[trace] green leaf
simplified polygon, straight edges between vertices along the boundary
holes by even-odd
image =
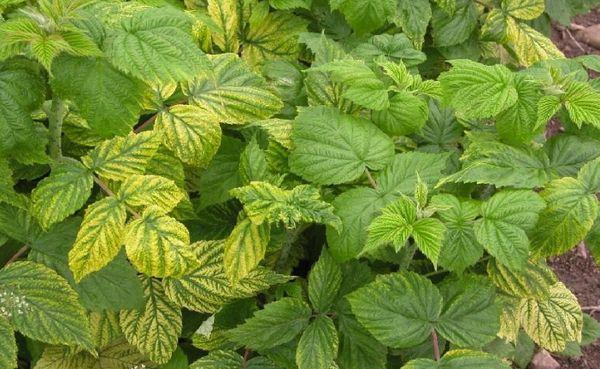
[[[563,54],[554,44],[551,40],[530,26],[511,17],[508,17],[506,30],[508,39],[511,43],[520,63],[525,66],[529,66],[539,61],[551,59],[557,59],[564,58]]]
[[[460,44],[467,40],[473,32],[477,26],[477,22],[479,13],[475,4],[469,0],[457,0],[455,10],[451,15],[441,8],[434,8],[431,24],[432,28],[432,33],[434,44],[438,47],[447,47]]]
[[[482,218],[475,223],[475,234],[479,242],[483,245],[485,249],[501,263],[512,269],[519,269],[523,268],[529,256],[529,240],[526,233],[532,230],[537,222],[539,213],[544,209],[546,205],[542,197],[533,191],[523,190],[517,191],[506,191],[498,192],[482,205],[481,210]]]
[[[290,190],[285,190],[265,182],[252,182],[248,185],[231,190],[231,194],[240,200],[243,204],[246,215],[256,224],[261,224],[265,222],[273,223],[282,222],[288,228],[292,229],[304,222],[309,223],[314,222],[329,225],[338,229],[340,225],[340,219],[334,214],[332,205],[322,200],[319,192],[316,188],[309,185],[300,185]]]
[[[521,323],[526,333],[541,347],[554,352],[559,352],[565,349],[567,343],[573,341],[580,342],[583,323],[583,316],[577,298],[560,282],[551,287],[549,296],[545,298],[529,298],[522,301],[520,306],[521,316]]]
[[[401,27],[404,33],[417,45],[422,45],[432,14],[431,6],[429,0],[418,0],[414,1],[408,0],[399,0],[395,23]]]
[[[600,159],[596,158],[596,159],[590,161],[583,165],[581,169],[578,174],[578,180],[582,183],[589,193],[596,193],[600,192]]]
[[[532,20],[542,15],[545,9],[545,0],[502,0],[502,6],[503,10],[510,15],[516,18],[527,20]]]
[[[518,95],[516,104],[496,116],[496,127],[502,140],[511,144],[516,144],[530,141],[538,132],[536,125],[538,102],[541,96],[539,86],[535,83],[518,74],[514,78],[514,86]]]
[[[546,95],[541,98],[538,103],[537,120],[535,126],[536,130],[540,127],[545,127],[552,117],[559,111],[562,106],[561,98],[559,96],[551,95]]]
[[[320,258],[313,266],[308,277],[308,296],[312,305],[317,312],[326,313],[334,303],[337,297],[342,281],[342,270],[326,248],[323,248]]]
[[[381,110],[389,108],[388,91],[385,85],[367,65],[362,60],[347,59],[343,60],[338,60],[322,65],[311,68],[311,71],[331,72],[331,79],[335,82],[341,83],[346,87],[342,93],[343,97],[361,106],[374,110]]]
[[[420,344],[430,336],[434,323],[439,317],[442,310],[442,297],[433,284],[427,279],[414,273],[404,271],[397,273],[378,276],[376,280],[348,295],[347,298],[357,319],[373,336],[386,345],[395,348],[405,348]]]
[[[93,350],[89,325],[85,311],[78,301],[78,295],[63,278],[47,267],[33,262],[15,262],[3,268],[0,272],[0,290],[4,298],[0,305],[11,323],[13,327],[27,337],[52,344],[77,345],[89,351]]]
[[[93,183],[93,177],[91,172],[78,162],[74,161],[68,161],[55,165],[52,170],[51,175],[40,181],[37,186],[32,192],[32,213],[39,221],[42,226],[47,229],[53,224],[61,221],[81,208],[90,196]]]
[[[330,317],[323,315],[319,315],[312,321],[304,331],[299,341],[296,353],[296,362],[299,369],[330,369],[337,355],[338,345],[338,335],[334,324]]]
[[[515,86],[513,73],[506,67],[502,65],[488,66],[468,60],[454,60],[450,62],[453,67],[450,71],[442,73],[439,78],[443,92],[448,104],[456,110],[458,114],[466,119],[494,117],[512,106],[518,101],[518,93]]]
[[[188,164],[195,166],[204,166],[209,163],[218,150],[221,140],[221,128],[214,118],[198,107],[190,105],[176,105],[160,113],[156,121],[156,129],[159,134],[163,136],[163,141],[166,147],[173,151],[179,159]]]
[[[461,349],[449,351],[442,357],[440,361],[436,362],[430,359],[419,359],[413,360],[404,365],[401,369],[485,369],[510,369],[509,365],[498,358],[488,353],[469,350]]]
[[[369,227],[369,235],[363,250],[363,253],[372,251],[391,242],[398,252],[405,244],[410,236],[418,247],[436,266],[442,243],[445,230],[444,226],[439,220],[430,218],[418,218],[416,204],[410,199],[402,196],[400,199],[382,209],[382,215],[375,218]]]
[[[233,124],[242,124],[253,121],[269,118],[281,110],[283,103],[269,88],[263,77],[252,72],[248,65],[235,54],[222,54],[210,57],[212,67],[197,75],[191,81],[184,85],[183,91],[190,99],[190,103],[205,111],[217,121]]]
[[[359,34],[363,34],[371,32],[381,27],[385,24],[386,19],[393,15],[396,10],[396,2],[391,0],[375,0],[371,1],[351,0],[330,0],[330,5],[332,10],[339,10],[344,16],[353,29]]]
[[[117,195],[119,199],[128,205],[135,208],[140,207],[145,207],[149,205],[156,207],[166,213],[171,211],[186,197],[186,193],[182,190],[171,180],[160,176],[150,175],[131,175],[122,183]]]
[[[526,148],[520,149],[493,141],[477,141],[471,143],[461,158],[464,162],[461,170],[443,179],[438,186],[448,182],[491,184],[500,187],[530,188],[541,187],[548,181],[547,164],[547,158],[542,151],[534,151]]]
[[[208,62],[205,55],[194,43],[189,33],[191,29],[191,20],[184,12],[171,7],[164,8],[147,8],[137,11],[131,16],[122,20],[118,28],[111,29],[108,33],[104,45],[105,53],[113,65],[139,79],[150,82],[159,82],[182,81],[194,76],[208,68]]]
[[[97,358],[85,352],[75,353],[68,348],[56,346],[46,348],[41,357],[37,362],[34,369],[95,369],[99,368],[110,369],[129,369],[133,367],[147,367],[151,365],[150,361],[140,354],[136,348],[130,345],[124,339],[118,339],[99,350]]]
[[[129,343],[137,347],[141,352],[149,357],[152,361],[160,364],[168,362],[176,348],[182,328],[182,317],[180,308],[167,298],[160,281],[143,276],[142,281],[146,298],[146,303],[143,309],[124,311],[120,312],[120,325],[124,335]]]
[[[309,306],[301,300],[287,297],[265,305],[263,310],[256,312],[253,317],[249,319],[243,324],[229,331],[228,336],[234,342],[251,348],[257,350],[265,350],[290,341],[300,333],[308,324],[312,312]]]
[[[595,195],[589,193],[581,182],[571,177],[565,177],[550,182],[540,194],[547,204],[546,208],[540,213],[538,222],[531,235],[531,243],[533,254],[537,256],[549,256],[562,254],[573,247],[584,238],[591,228],[598,215],[598,202]]]
[[[256,17],[251,17],[247,33],[244,38],[244,49],[242,53],[242,58],[252,66],[256,66],[271,60],[295,60],[299,54],[298,35],[306,30],[307,25],[305,20],[288,12],[275,11]]]
[[[143,100],[147,90],[147,86],[139,80],[128,76],[118,70],[103,58],[88,58],[76,57],[63,54],[53,62],[51,83],[53,91],[60,97],[72,101],[77,108],[77,112],[85,119],[93,133],[103,137],[109,138],[115,135],[124,135],[131,131],[132,127],[137,123]]]
[[[494,339],[500,328],[499,318],[501,309],[495,303],[495,287],[482,277],[472,276],[467,276],[462,279],[451,282],[447,282],[440,285],[440,291],[443,297],[444,303],[441,315],[435,326],[440,335],[459,347],[482,347]]]
[[[426,55],[422,52],[415,49],[410,39],[403,33],[397,33],[392,35],[388,34],[382,34],[371,37],[368,41],[357,46],[351,53],[366,62],[379,61],[381,56],[395,65],[401,65],[396,63],[400,63],[408,67],[412,67],[423,63],[426,59]],[[313,63],[315,66],[317,63]]]
[[[12,327],[8,321],[3,318],[0,318],[0,367],[8,369],[12,369],[17,367],[17,346],[14,334]]]
[[[393,152],[393,145],[390,139],[368,121],[340,113],[337,109],[322,107],[312,107],[302,110],[295,120],[292,135],[292,139],[295,146],[289,158],[291,170],[306,179],[319,184],[336,184],[350,182],[360,177],[367,168],[376,170],[381,169],[392,160]]]
[[[231,300],[253,296],[258,292],[275,284],[287,282],[289,278],[259,266],[233,286],[225,274],[223,259],[224,251],[224,241],[203,241],[193,245],[198,266],[180,279],[169,277],[164,279],[165,291],[169,298],[180,306],[195,311],[207,313],[214,313]]]
[[[190,366],[190,369],[241,369],[244,365],[244,360],[241,355],[240,355],[234,351],[230,351],[216,350],[217,351],[212,351],[207,355],[201,358],[195,362]]]
[[[270,239],[270,227],[269,223],[255,224],[248,218],[242,218],[236,225],[225,241],[223,259],[225,272],[230,281],[234,284],[247,275],[256,268],[265,255],[266,249]]]
[[[390,98],[390,106],[386,109],[372,112],[372,121],[381,129],[388,134],[396,136],[405,136],[410,134],[419,132],[423,127],[427,120],[429,111],[427,102],[423,99],[405,91],[400,91]]]
[[[69,265],[74,277],[77,282],[89,274],[100,270],[113,260],[118,254],[121,249],[123,240],[125,233],[125,224],[127,217],[126,207],[122,205],[119,200],[113,197],[107,197],[90,205],[86,210],[85,215],[72,248],[69,252]]]
[[[136,134],[132,133],[125,137],[116,137],[112,139],[104,141],[86,155],[82,157],[82,161],[86,167],[95,172],[101,177],[114,180],[120,181],[124,180],[132,175],[144,173],[148,164],[157,151],[160,144],[158,137],[154,132],[143,132]]]
[[[260,147],[257,141],[253,138],[247,145],[240,157],[239,175],[243,183],[246,185],[253,181],[269,181],[270,175],[268,168],[267,158],[265,152]]]
[[[548,155],[550,163],[550,168],[559,176],[564,176],[575,177],[577,173],[583,165],[600,156],[600,146],[597,140],[585,137],[562,134],[553,137],[545,143],[544,148]]]
[[[141,272],[151,276],[161,277],[176,276],[182,276],[195,267],[196,263],[195,255],[190,245],[190,240],[188,230],[184,225],[173,218],[165,215],[161,209],[151,206],[146,209],[141,217],[133,220],[127,226],[124,242],[127,254],[133,265]]]
[[[596,91],[590,84],[582,82],[571,82],[567,87],[566,91],[563,97],[565,107],[568,112],[571,119],[580,127],[582,123],[588,123],[593,125],[596,127],[600,127],[600,92]]]
[[[442,194],[434,196],[431,200],[431,206],[437,210],[438,215],[446,227],[446,232],[443,240],[439,258],[439,264],[447,270],[454,271],[461,273],[469,266],[475,264],[483,255],[483,247],[476,239],[474,231],[474,220],[479,214],[479,209],[478,205],[471,201],[462,201],[450,194]]]

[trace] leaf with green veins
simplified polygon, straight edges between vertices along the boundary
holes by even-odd
[[[69,160],[63,163],[57,164],[52,169],[51,175],[43,179],[38,185],[32,193],[32,213],[39,220],[42,227],[47,228],[56,223],[61,221],[78,210],[83,206],[90,196],[93,183],[93,174],[79,162]]]
[[[173,210],[186,196],[185,192],[178,187],[172,180],[160,176],[150,175],[131,175],[121,184],[117,196],[124,203],[135,208],[148,206],[149,204],[160,209],[166,214]]]
[[[227,238],[224,245],[224,255],[223,257],[225,272],[230,281],[234,284],[248,275],[251,271],[255,269],[265,256],[267,246],[270,239],[270,227],[269,223],[255,224],[249,218],[245,218],[238,221],[238,222]]]
[[[529,66],[541,60],[565,58],[563,53],[555,46],[551,40],[530,26],[511,17],[507,17],[507,37],[513,46],[519,61],[525,66]]]
[[[348,295],[347,298],[358,321],[378,340],[388,346],[395,348],[403,348],[413,346],[423,342],[430,336],[432,330],[442,311],[442,297],[437,289],[429,280],[415,273],[405,271],[397,273],[378,276],[376,280]]]
[[[530,141],[540,131],[536,129],[536,124],[538,103],[542,95],[539,90],[539,86],[534,82],[518,74],[514,78],[515,86],[518,97],[515,105],[512,106],[503,112],[496,116],[496,127],[502,139],[506,142],[514,144]]]
[[[339,10],[357,33],[362,34],[371,32],[384,25],[386,19],[394,14],[396,6],[395,2],[390,0],[375,0],[371,1],[351,0],[330,0],[332,10]]]
[[[332,365],[337,355],[338,345],[339,341],[336,329],[332,319],[325,315],[318,315],[306,328],[300,338],[296,354],[296,362],[299,369],[331,369]]]
[[[589,84],[581,82],[572,82],[567,85],[565,94],[563,97],[565,107],[568,112],[571,119],[580,127],[584,123],[592,124],[597,127],[600,127],[600,93],[594,89]]]
[[[183,84],[183,91],[190,99],[191,104],[205,111],[217,121],[232,124],[242,124],[253,121],[269,118],[281,110],[283,104],[279,97],[272,92],[264,78],[253,72],[247,64],[235,54],[222,54],[210,57],[211,68],[198,74],[188,82]]]
[[[434,44],[438,47],[445,47],[457,45],[467,40],[477,26],[477,20],[479,13],[474,2],[467,0],[457,0],[455,11],[450,15],[445,11],[439,8],[434,8],[431,24],[433,40]]]
[[[312,313],[310,308],[304,301],[294,298],[286,297],[266,305],[263,310],[258,311],[254,316],[241,325],[228,332],[229,339],[239,344],[258,350],[265,350],[290,341],[300,333],[309,323],[309,319]]]
[[[337,297],[342,281],[342,271],[340,267],[330,254],[326,248],[323,248],[320,258],[313,266],[308,277],[308,297],[313,307],[317,312],[326,313],[333,305]]]
[[[582,166],[578,173],[577,179],[583,184],[589,193],[595,194],[600,192],[600,158],[596,158],[596,159],[588,161],[585,165]]]
[[[167,363],[177,346],[178,339],[182,329],[182,314],[180,308],[167,298],[160,281],[147,277],[141,277],[147,301],[142,310],[123,310],[120,314],[120,325],[124,335],[128,342],[136,347],[153,361],[157,363]]]
[[[13,329],[11,325],[8,321],[3,318],[0,318],[0,365],[4,368],[11,369],[17,367],[17,346],[15,337]]]
[[[385,132],[391,135],[400,136],[405,136],[410,134],[419,132],[423,127],[428,117],[428,106],[425,100],[405,91],[401,91],[390,97],[390,104],[389,108],[372,112],[372,119],[375,124]]]
[[[337,109],[325,107],[310,107],[302,110],[295,120],[292,133],[292,140],[295,147],[289,158],[291,170],[306,179],[319,184],[338,184],[352,181],[360,177],[367,168],[376,170],[381,169],[393,159],[393,143],[387,136],[368,121],[340,113]]]
[[[597,140],[585,137],[563,134],[551,138],[546,144],[544,148],[548,155],[550,161],[549,165],[551,169],[558,176],[566,176],[575,177],[582,166],[600,156],[600,146]]]
[[[418,0],[414,1],[406,0],[401,0],[398,4],[397,14],[394,19],[394,22],[401,27],[404,32],[408,35],[415,45],[422,45],[432,14],[431,6],[429,0]]]
[[[395,35],[384,34],[373,36],[367,42],[359,44],[352,52],[352,55],[369,62],[379,59],[382,55],[387,60],[397,63],[402,63],[408,67],[412,67],[422,63],[427,59],[424,53],[415,49],[409,38],[404,33],[394,34]]]
[[[238,36],[240,20],[239,21],[238,5],[236,1],[232,0],[208,0],[207,9],[208,14],[215,22],[219,29],[219,33],[213,33],[212,36],[214,43],[224,52],[237,52],[239,48],[239,36]]]
[[[501,263],[512,269],[522,269],[529,256],[529,240],[527,235],[536,225],[539,213],[547,206],[542,197],[533,191],[520,190],[518,191],[503,191],[496,194],[481,206],[482,218],[476,221],[474,228],[477,240],[483,245],[485,249]]]
[[[488,263],[487,272],[490,278],[499,289],[508,295],[521,298],[524,297],[546,297],[549,293],[550,287],[559,281],[550,268],[543,263],[539,262],[537,263],[529,261],[523,269],[519,271],[512,270],[493,260]]]
[[[474,369],[478,368],[493,369],[510,369],[509,365],[497,357],[489,353],[462,349],[449,351],[437,362],[430,359],[416,359],[411,361],[404,365],[401,369]]]
[[[503,10],[513,17],[526,20],[531,20],[537,18],[544,12],[545,6],[545,0],[502,0],[502,6]]]

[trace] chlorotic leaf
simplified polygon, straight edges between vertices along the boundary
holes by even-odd
[[[555,46],[551,40],[530,26],[511,17],[508,17],[507,26],[507,37],[512,44],[521,64],[528,66],[538,61],[550,59],[564,58],[562,52]]]
[[[527,20],[531,20],[537,18],[544,12],[545,6],[545,0],[503,0],[502,5],[504,11],[505,11],[510,15],[517,18]]]
[[[248,218],[244,218],[238,222],[224,243],[224,254],[223,259],[225,272],[232,283],[236,283],[241,279],[247,276],[250,272],[256,268],[265,255],[266,249],[270,239],[270,227],[269,223],[255,224]]]
[[[126,204],[135,208],[149,205],[161,209],[165,214],[174,209],[180,201],[186,197],[185,192],[178,187],[174,181],[160,176],[150,175],[131,175],[122,183],[117,194],[118,198]]]

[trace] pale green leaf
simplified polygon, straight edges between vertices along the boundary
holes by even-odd
[[[326,313],[336,300],[342,281],[342,270],[326,248],[323,248],[320,258],[313,266],[308,277],[308,296],[312,305],[317,312]]]
[[[190,366],[190,369],[240,369],[245,365],[244,360],[241,355],[240,355],[234,351],[214,350],[216,351],[210,351],[208,355],[204,356],[195,362]]]
[[[502,6],[503,10],[512,16],[521,19],[528,20],[532,20],[539,17],[544,12],[545,8],[545,0],[502,0]]]
[[[399,0],[395,21],[416,45],[422,45],[432,14],[431,6],[429,0]]]
[[[537,111],[537,120],[535,124],[535,128],[544,127],[560,109],[563,105],[559,96],[551,95],[546,95],[541,98],[538,102]]]
[[[12,369],[17,367],[17,346],[15,338],[13,329],[9,322],[3,318],[0,318],[0,367],[8,369]]]
[[[540,131],[536,129],[536,123],[538,111],[538,103],[542,94],[540,93],[539,86],[534,82],[518,74],[514,78],[514,86],[518,96],[516,104],[496,116],[496,128],[502,140],[508,143],[517,143],[528,142]]]
[[[93,346],[88,320],[84,309],[80,304],[78,295],[69,285],[66,280],[59,276],[56,272],[41,264],[30,262],[16,262],[7,266],[0,271],[0,291],[4,298],[0,304],[0,310],[5,311],[2,315],[8,318],[14,328],[24,335],[33,339],[52,344],[77,345],[91,351]]]
[[[123,240],[125,233],[125,224],[127,217],[127,212],[125,207],[115,197],[107,197],[90,205],[86,210],[83,220],[72,248],[69,252],[69,266],[77,283],[87,275],[103,268],[115,258],[121,249]]]
[[[265,182],[252,182],[248,185],[234,189],[230,192],[243,203],[246,215],[255,223],[260,224],[266,221],[270,223],[282,222],[288,228],[293,228],[302,223],[319,223],[339,228],[340,220],[333,212],[333,206],[322,200],[319,192],[316,188],[309,185],[300,185],[290,190],[285,190]]]
[[[124,335],[129,343],[137,347],[141,352],[149,357],[153,362],[160,363],[168,362],[177,345],[182,328],[182,317],[180,308],[167,298],[160,281],[147,277],[142,277],[146,299],[146,305],[140,310],[125,310],[120,313],[120,325]]]
[[[378,340],[388,346],[396,348],[402,348],[414,346],[420,344],[430,336],[434,323],[439,317],[442,310],[442,297],[439,292],[429,280],[415,273],[403,271],[399,273],[378,276],[375,281],[355,291],[347,296],[357,320]]]
[[[548,296],[550,289],[558,280],[550,268],[542,262],[535,262],[529,261],[522,270],[517,271],[509,269],[496,261],[492,260],[488,263],[487,272],[490,278],[500,290],[508,295],[520,298],[527,297],[544,297]]]
[[[225,272],[230,281],[234,284],[247,276],[250,272],[256,268],[265,255],[267,246],[270,239],[270,227],[269,223],[255,224],[248,218],[244,218],[239,221],[226,239],[224,246],[224,254],[223,259]]]
[[[209,66],[205,55],[194,43],[190,35],[191,29],[191,19],[184,12],[171,7],[162,8],[147,8],[137,11],[131,16],[121,21],[119,27],[110,30],[104,43],[104,49],[105,53],[113,65],[125,72],[145,81],[154,82],[182,81],[194,76]]]
[[[565,94],[562,98],[564,99],[564,105],[569,114],[570,118],[579,126],[583,123],[588,123],[600,128],[600,92],[596,91],[590,84],[582,82],[571,82],[567,87]]]
[[[310,308],[306,303],[299,299],[287,297],[265,305],[263,310],[256,312],[253,317],[249,319],[243,324],[229,331],[228,335],[231,340],[239,344],[258,350],[268,349],[290,341],[295,337],[308,325],[312,312]]]
[[[39,221],[42,226],[47,229],[53,224],[61,221],[81,208],[90,196],[93,183],[93,177],[91,172],[77,161],[66,161],[54,166],[50,175],[39,182],[37,186],[32,192],[32,213]]]
[[[190,103],[207,112],[218,121],[233,124],[242,124],[252,121],[270,118],[284,106],[281,100],[269,88],[264,78],[251,71],[248,65],[235,54],[222,54],[211,57],[212,68],[198,75],[184,86],[184,93],[190,97]]]
[[[455,350],[449,351],[437,362],[430,359],[416,359],[411,361],[404,365],[401,369],[508,369],[511,367],[499,358],[489,353],[462,349],[457,349]]]
[[[544,209],[546,205],[542,197],[535,192],[526,190],[506,191],[498,192],[482,205],[481,210],[482,218],[475,222],[475,234],[479,242],[483,245],[485,249],[501,263],[512,269],[522,269],[529,256],[529,240],[526,233],[533,229],[538,219],[538,214]]]
[[[360,177],[367,168],[378,170],[382,168],[392,160],[394,150],[392,142],[387,136],[368,121],[348,115],[342,114],[336,109],[324,107],[312,107],[302,110],[295,120],[292,135],[292,139],[295,147],[290,156],[290,167],[292,171],[313,182],[320,184],[338,184],[352,181]]]
[[[468,60],[453,60],[451,63],[453,67],[450,71],[442,73],[439,78],[442,90],[447,101],[460,115],[467,119],[492,117],[513,106],[518,101],[518,93],[515,86],[513,73],[506,67],[502,65],[488,66]]]
[[[214,118],[203,109],[192,105],[176,105],[160,113],[156,121],[156,129],[159,135],[162,135],[165,146],[172,150],[179,159],[188,164],[196,166],[204,166],[209,163],[219,148],[221,141],[221,128]]]
[[[160,140],[154,132],[143,132],[136,134],[132,133],[125,137],[116,137],[112,139],[104,141],[86,155],[82,157],[82,162],[91,170],[97,173],[100,177],[120,181],[122,181],[132,175],[144,173],[148,164],[157,151],[160,144]]]
[[[388,60],[387,65],[412,67],[421,64],[426,60],[426,56],[423,52],[416,50],[410,39],[403,33],[398,33],[394,34],[382,34],[371,37],[367,42],[359,44],[351,53],[366,62],[379,61],[383,57]]]
[[[296,362],[299,369],[331,369],[332,365],[337,354],[339,340],[335,326],[331,318],[325,315],[319,315],[312,321],[304,331],[299,341],[296,353]]]
[[[127,254],[133,265],[141,272],[150,276],[163,277],[184,275],[195,267],[197,262],[193,251],[190,245],[189,233],[186,227],[175,219],[165,215],[161,209],[151,206],[146,209],[140,218],[136,218],[128,224],[124,241]]]
[[[581,169],[578,174],[578,179],[585,187],[589,193],[596,193],[600,192],[600,158],[595,159],[590,161],[581,167]],[[578,150],[582,150],[579,147]]]

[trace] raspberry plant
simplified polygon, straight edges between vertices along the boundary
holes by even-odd
[[[0,272],[0,368],[69,369],[296,369],[438,369],[526,367],[537,346],[557,354],[573,355],[600,336],[600,324],[583,312],[577,300],[546,264],[545,258],[563,254],[582,242],[600,259],[600,227],[597,195],[600,191],[600,83],[587,72],[600,72],[600,58],[591,55],[567,60],[547,37],[551,17],[563,22],[595,5],[595,1],[537,0],[204,0],[99,1],[77,0],[1,0],[0,11],[0,244],[4,265]]]

